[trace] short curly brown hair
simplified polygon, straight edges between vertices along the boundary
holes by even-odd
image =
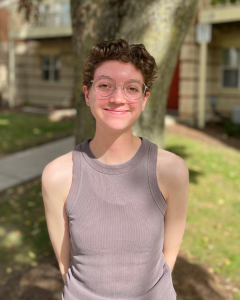
[[[156,63],[154,57],[151,56],[143,44],[133,44],[129,45],[125,40],[121,39],[116,39],[114,40],[104,41],[92,47],[91,51],[89,52],[84,64],[83,73],[83,85],[86,85],[89,91],[91,84],[91,80],[93,80],[94,72],[96,69],[102,62],[110,60],[119,60],[123,62],[131,62],[136,68],[140,70],[144,78],[144,82],[150,91],[154,81],[158,78],[158,71]]]

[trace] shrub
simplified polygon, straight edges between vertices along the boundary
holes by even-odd
[[[238,137],[240,138],[240,124],[236,124],[231,121],[231,119],[227,119],[225,120],[224,120],[223,124],[224,126],[224,130],[227,135],[231,136]]]

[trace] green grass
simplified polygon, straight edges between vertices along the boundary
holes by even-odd
[[[48,255],[53,252],[47,229],[44,208],[41,191],[41,182],[40,177],[34,180],[23,185],[8,189],[6,192],[1,193],[0,198],[0,246],[0,283],[3,284],[7,282],[12,271],[15,270],[22,270],[30,266],[37,266],[37,259],[43,256]]]
[[[190,173],[190,184],[188,208],[187,221],[186,227],[181,248],[186,254],[190,262],[205,263],[210,264],[215,272],[222,275],[230,281],[235,282],[237,286],[240,286],[240,228],[239,224],[240,214],[240,152],[237,150],[209,145],[199,141],[167,133],[166,144],[166,149],[182,157],[187,163]],[[239,299],[240,295],[236,295],[235,300]]]
[[[52,141],[61,138],[68,136],[73,134],[74,126],[74,122],[68,121],[53,122],[44,116],[16,113],[0,112],[0,156],[12,153],[32,147]]]

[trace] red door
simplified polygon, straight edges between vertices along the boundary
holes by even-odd
[[[178,105],[179,91],[179,69],[180,61],[179,58],[173,75],[173,76],[171,85],[169,91],[168,99],[167,104],[167,109],[171,109],[176,110],[178,109]]]

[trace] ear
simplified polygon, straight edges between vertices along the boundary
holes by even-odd
[[[90,106],[89,102],[90,104],[89,92],[86,85],[83,86],[83,91],[85,95],[85,101],[88,106]]]
[[[142,112],[144,110],[147,100],[150,95],[150,92],[146,92],[146,94],[144,98],[143,99],[142,108]]]

